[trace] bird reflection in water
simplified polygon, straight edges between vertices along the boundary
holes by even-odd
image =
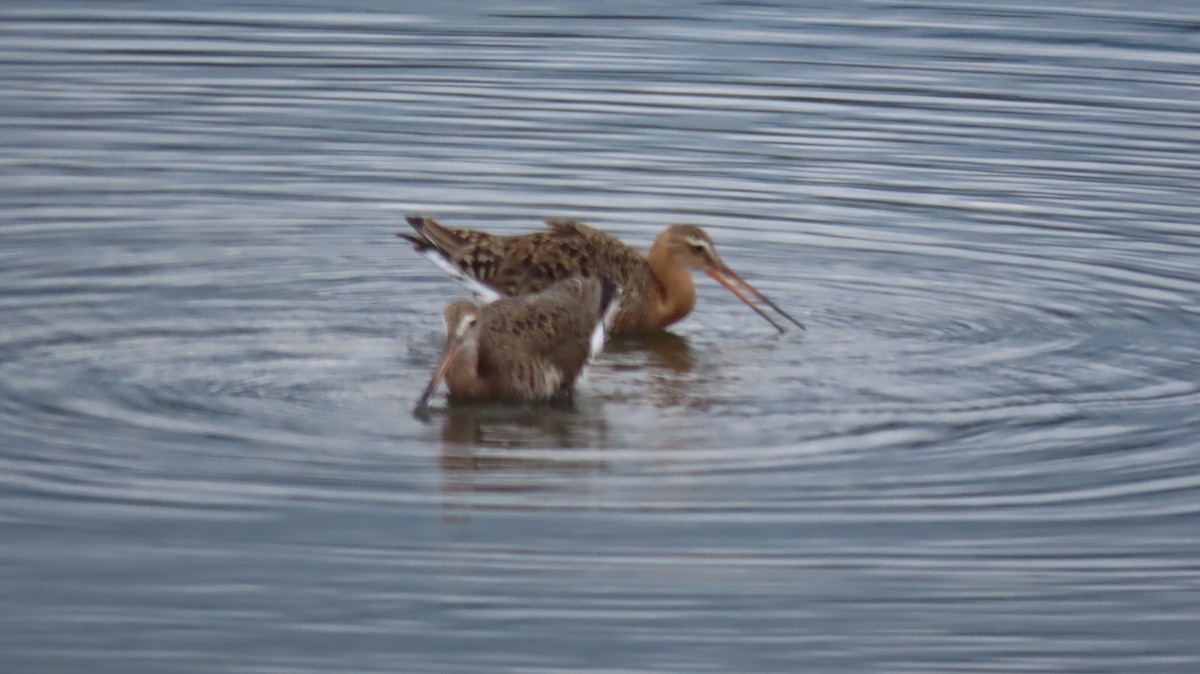
[[[552,403],[521,405],[482,403],[451,404],[441,412],[441,438],[444,447],[496,447],[521,449],[590,447],[603,446],[607,430],[607,421],[598,409],[593,409],[588,413],[581,412],[576,400],[565,400]]]
[[[433,411],[433,422],[440,422],[442,490],[447,497],[476,492],[501,493],[542,492],[579,486],[578,476],[607,471],[608,464],[596,450],[637,445],[639,439],[622,436],[620,424],[610,425],[606,409],[616,404],[658,408],[688,404],[698,382],[693,373],[696,358],[686,338],[670,332],[661,331],[649,334],[617,337],[610,341],[572,400],[548,404],[455,403]],[[466,507],[469,501],[453,499],[458,508]],[[637,383],[627,381],[632,372],[638,379]]]
[[[489,404],[467,404],[453,405],[440,412],[442,449],[439,458],[442,477],[442,493],[448,496],[470,492],[540,492],[562,487],[573,482],[579,475],[604,471],[608,465],[593,452],[576,452],[571,450],[604,448],[607,444],[608,422],[599,405],[562,403],[553,405],[521,406]]]
[[[686,373],[691,371],[694,365],[693,354],[686,338],[669,331],[659,331],[648,333],[613,337],[605,345],[605,355],[634,356],[634,360],[642,361],[639,367],[666,369],[678,373]],[[646,358],[637,358],[637,354],[644,354]]]
[[[660,331],[653,333],[615,337],[606,344],[605,351],[606,366],[615,372],[620,372],[624,384],[616,399],[626,401],[643,398],[645,403],[658,408],[664,408],[690,404],[699,384],[693,372],[696,361],[695,354],[686,338],[671,332]]]

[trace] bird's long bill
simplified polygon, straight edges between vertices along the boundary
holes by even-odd
[[[414,414],[425,417],[428,407],[428,402],[435,393],[447,370],[457,355],[462,343],[462,339],[451,336],[447,338],[444,350],[431,378],[414,409]]]
[[[722,266],[709,266],[705,270],[708,275],[725,287],[770,323],[780,332],[784,332],[784,328],[780,325],[759,307],[750,296],[766,304],[802,330],[806,330],[805,326],[799,321],[790,316],[777,305],[727,267]]]

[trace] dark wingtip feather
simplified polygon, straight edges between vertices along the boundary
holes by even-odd
[[[408,223],[416,230],[417,236],[404,232],[395,232],[396,236],[409,242],[417,252],[421,252],[426,250],[433,246],[432,242],[428,238],[425,234],[424,229],[426,218],[422,216],[410,216],[405,218]]]
[[[599,281],[601,286],[600,309],[602,315],[608,308],[617,294],[617,285],[611,280],[604,276],[600,276]]]
[[[407,241],[412,245],[414,250],[421,252],[431,247],[431,243],[426,239],[403,232],[395,232],[396,236]]]

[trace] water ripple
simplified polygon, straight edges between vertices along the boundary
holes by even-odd
[[[358,2],[333,12],[262,6],[260,11],[15,4],[4,8],[0,72],[9,90],[0,105],[0,527],[6,541],[0,590],[22,619],[1,618],[4,659],[27,671],[134,670],[393,671],[398,657],[420,671],[880,671],[1194,671],[1197,574],[1200,283],[1196,230],[1199,142],[1194,10],[1186,3],[989,8],[955,1],[794,7],[722,2],[697,10],[662,4],[412,7],[400,15]],[[546,216],[577,216],[643,248],[671,221],[704,225],[728,264],[808,324],[809,332],[780,334],[701,276],[697,310],[669,334],[612,341],[580,386],[574,410],[486,406],[442,408],[427,425],[408,414],[441,348],[440,308],[462,293],[391,235],[412,212],[496,232],[530,231]]]

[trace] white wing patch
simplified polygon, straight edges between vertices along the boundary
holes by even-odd
[[[614,294],[600,321],[598,321],[590,337],[590,346],[588,364],[603,350],[607,333],[611,331],[620,304],[621,288],[614,288]]]
[[[453,263],[440,251],[431,246],[419,252],[441,270],[454,279],[467,287],[479,301],[485,304],[495,301],[501,297],[500,293],[471,277]]]
[[[581,369],[577,378],[578,382],[586,381],[589,367],[596,357],[603,349],[606,340],[606,336],[611,330],[618,310],[621,291],[619,287],[614,290],[614,295],[604,314],[594,328],[589,341],[589,352],[587,360]]]

